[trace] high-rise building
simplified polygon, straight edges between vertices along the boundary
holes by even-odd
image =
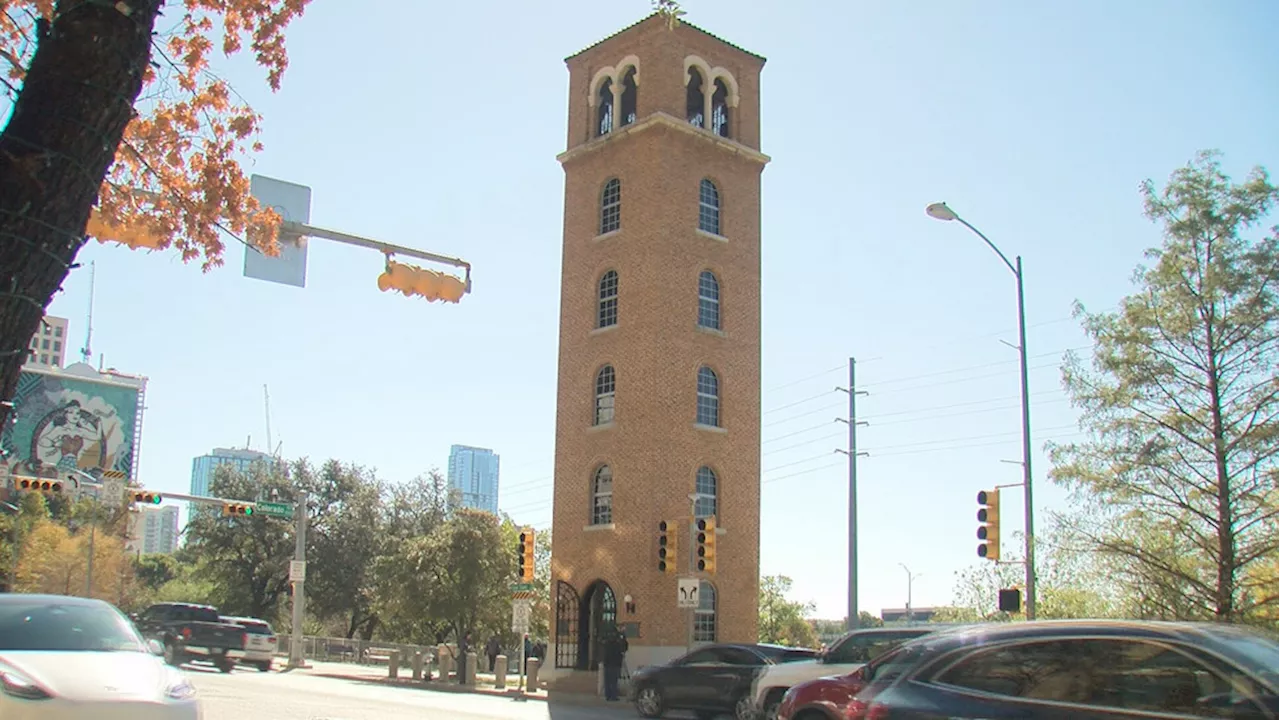
[[[177,549],[179,534],[179,507],[171,505],[159,507],[136,506],[137,512],[130,517],[130,535],[127,547],[130,551],[143,554],[171,554]]]
[[[761,174],[769,158],[760,151],[760,73],[766,60],[683,21],[673,25],[657,13],[569,57],[568,148],[558,156],[565,174],[552,553],[553,643],[550,660],[554,683],[593,688],[600,629],[614,623],[630,635],[628,663],[633,667],[663,662],[698,644],[756,642],[760,512]],[[716,519],[714,572],[700,571],[693,557],[693,518]],[[658,569],[659,525],[678,528],[674,573]],[[679,587],[690,587],[691,609],[676,606]]]
[[[498,514],[499,478],[499,456],[490,449],[460,445],[451,445],[448,467],[448,481],[450,489],[456,492],[463,506],[487,511]]]
[[[24,364],[38,366],[60,368],[65,364],[68,336],[68,320],[60,317],[45,315],[37,332],[33,335],[29,344],[28,356]]]
[[[210,454],[193,458],[190,486],[190,495],[208,496],[216,467],[225,465],[240,473],[250,473],[256,463],[270,464],[276,460],[267,453],[246,449],[215,448]]]

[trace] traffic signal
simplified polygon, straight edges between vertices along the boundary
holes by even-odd
[[[1000,589],[998,592],[998,608],[1000,611],[1014,613],[1020,612],[1021,608],[1021,591],[1017,588],[1011,589]]]
[[[697,520],[697,531],[696,535],[697,549],[697,571],[714,574],[716,569],[716,521],[715,516],[709,516]]]
[[[465,293],[466,286],[463,280],[451,275],[415,266],[387,260],[385,271],[378,277],[377,284],[381,291],[397,290],[406,296],[419,295],[430,301],[440,300],[457,303]]]
[[[535,531],[531,528],[524,528],[519,533],[517,553],[518,553],[518,566],[520,582],[531,584],[534,580],[534,571],[535,565],[534,561]]]
[[[659,531],[658,540],[658,568],[660,572],[671,574],[677,573],[678,532],[676,526],[665,521],[660,521],[658,527]]]
[[[154,250],[159,248],[164,238],[152,232],[149,228],[134,226],[118,226],[110,224],[102,218],[98,211],[94,209],[88,222],[85,233],[97,239],[100,243],[113,242],[127,246],[133,249],[145,248]]]
[[[977,553],[979,557],[995,561],[1000,560],[1000,493],[998,489],[986,491],[980,491],[977,496],[979,507],[977,514],[977,519],[980,524],[977,530],[977,538],[981,541],[977,548]]]
[[[133,501],[137,503],[158,505],[162,503],[162,496],[158,493],[142,491],[135,491],[133,494]]]
[[[252,504],[238,503],[227,503],[223,505],[223,516],[252,516],[254,511]]]
[[[38,492],[49,495],[60,495],[63,491],[63,485],[61,481],[55,480],[43,480],[36,478],[29,478],[23,477],[14,479],[15,489],[28,492]]]

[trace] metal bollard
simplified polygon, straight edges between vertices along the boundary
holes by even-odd
[[[411,661],[412,663],[412,676],[413,680],[418,681],[422,680],[423,662],[423,653],[421,649],[415,650]]]
[[[400,654],[398,650],[392,650],[389,655],[388,662],[388,677],[391,679],[397,679],[398,675],[400,658]]]
[[[506,686],[506,678],[508,659],[505,654],[500,654],[496,656],[494,669],[495,683],[495,688],[501,690],[505,690]]]

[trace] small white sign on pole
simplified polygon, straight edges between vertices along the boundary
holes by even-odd
[[[513,599],[512,632],[522,635],[528,633],[531,620],[531,612],[532,600],[528,599]]]
[[[699,597],[698,597],[700,582],[698,578],[679,578],[677,588],[677,608],[697,608],[699,604]]]
[[[304,582],[306,573],[306,561],[298,560],[291,560],[289,570],[289,580],[291,583]]]

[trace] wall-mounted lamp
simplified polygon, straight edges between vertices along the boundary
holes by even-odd
[[[628,594],[623,597],[625,611],[629,614],[636,614],[636,605],[631,595]]]

